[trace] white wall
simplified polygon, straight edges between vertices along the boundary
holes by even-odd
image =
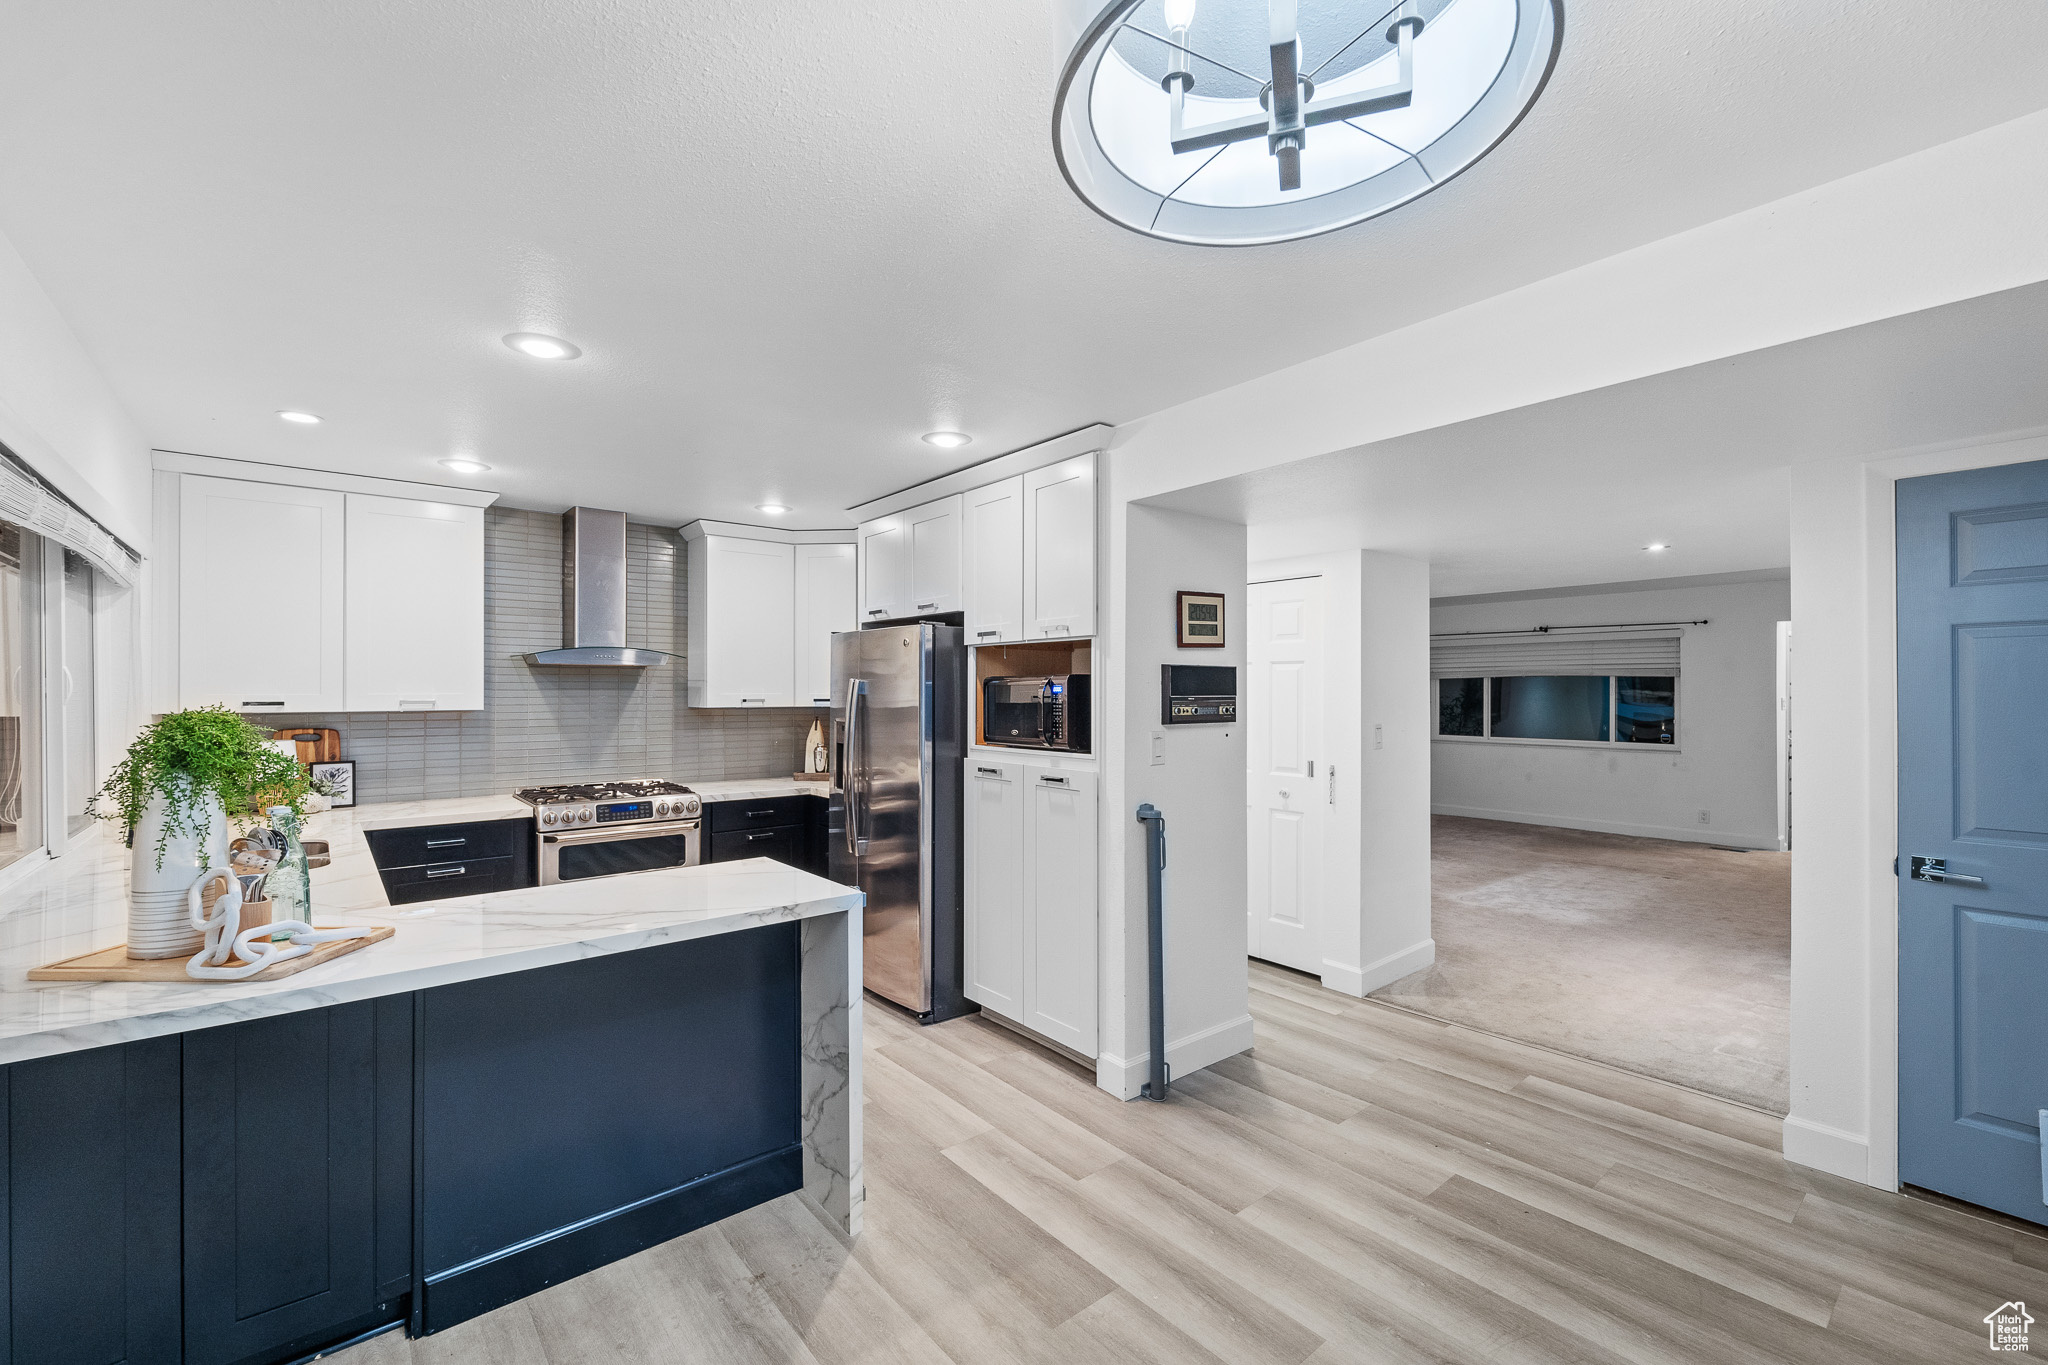
[[[1322,981],[1329,988],[1358,997],[1429,965],[1435,960],[1430,927],[1429,801],[1432,715],[1428,697],[1429,565],[1418,560],[1371,551],[1347,551],[1257,562],[1250,567],[1252,581],[1315,575],[1323,579],[1325,595],[1324,737],[1336,779],[1326,838],[1322,912]]]
[[[1108,484],[1105,582],[1113,585],[1106,607],[1108,647],[1095,662],[1103,693],[1103,858],[1102,1032],[1097,1084],[1127,1099],[1139,1093],[1149,1060],[1145,843],[1134,810],[1149,801],[1166,816],[1169,865],[1165,887],[1168,1062],[1180,1076],[1252,1046],[1246,951],[1246,740],[1242,727],[1221,725],[1167,727],[1160,724],[1160,667],[1173,662],[1244,668],[1243,632],[1229,624],[1245,607],[1245,527],[1117,501],[1112,463]],[[1174,625],[1177,590],[1226,593],[1226,648],[1180,650]],[[1164,735],[1165,763],[1151,764],[1153,734]]]
[[[1444,740],[1434,742],[1432,806],[1438,813],[1757,848],[1776,848],[1775,625],[1791,614],[1789,582],[1777,580],[1697,587],[1566,595],[1482,603],[1439,602],[1431,614],[1434,632],[1525,629],[1540,624],[1572,625],[1707,619],[1710,625],[1685,627],[1681,648],[1677,746],[1617,745],[1600,748]]]
[[[152,485],[149,444],[11,243],[0,237],[0,440],[45,478],[135,548],[147,553],[151,532]]]
[[[1823,679],[1827,705],[1804,704],[1794,721],[1799,774],[1793,792],[1791,1112],[1784,1122],[1784,1154],[1792,1160],[1887,1189],[1897,1185],[1897,884],[1890,865],[1897,851],[1894,483],[1903,478],[2048,458],[2048,437],[2038,435],[1941,450],[1795,466],[1791,508],[1795,692],[1811,697]]]

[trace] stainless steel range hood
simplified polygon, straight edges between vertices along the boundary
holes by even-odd
[[[533,665],[633,668],[667,664],[672,656],[666,652],[626,645],[627,575],[625,513],[574,506],[563,517],[563,648],[527,653],[526,660]]]

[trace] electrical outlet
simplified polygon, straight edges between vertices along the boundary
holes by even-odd
[[[1698,810],[1698,819],[1699,823],[1706,825],[1711,823],[1711,814],[1710,810],[1704,809]]]

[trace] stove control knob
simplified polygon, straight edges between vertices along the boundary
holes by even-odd
[[[678,813],[693,817],[701,813],[702,805],[701,801],[695,794],[684,797],[678,804]]]
[[[659,817],[666,817],[670,812],[670,807],[668,802],[664,801],[660,801],[655,804],[654,809],[654,814]]]
[[[541,820],[543,824],[548,825],[554,824],[556,820],[556,813],[552,810],[547,810],[542,813]]]
[[[584,807],[576,817],[582,822],[589,822],[593,819],[594,813],[594,808],[590,807]]]

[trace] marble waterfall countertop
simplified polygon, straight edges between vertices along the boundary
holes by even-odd
[[[68,853],[0,896],[0,1064],[251,1018],[341,1003],[784,921],[846,913],[861,907],[861,893],[765,858],[670,869],[391,908],[362,834],[368,829],[525,817],[528,808],[506,796],[358,806],[311,816],[305,837],[330,841],[332,863],[312,873],[315,923],[320,926],[392,924],[392,939],[301,972],[269,982],[29,983],[27,969],[113,946],[126,938],[127,854],[109,826],[100,825]],[[818,793],[822,786],[783,779],[696,784],[707,801]]]

